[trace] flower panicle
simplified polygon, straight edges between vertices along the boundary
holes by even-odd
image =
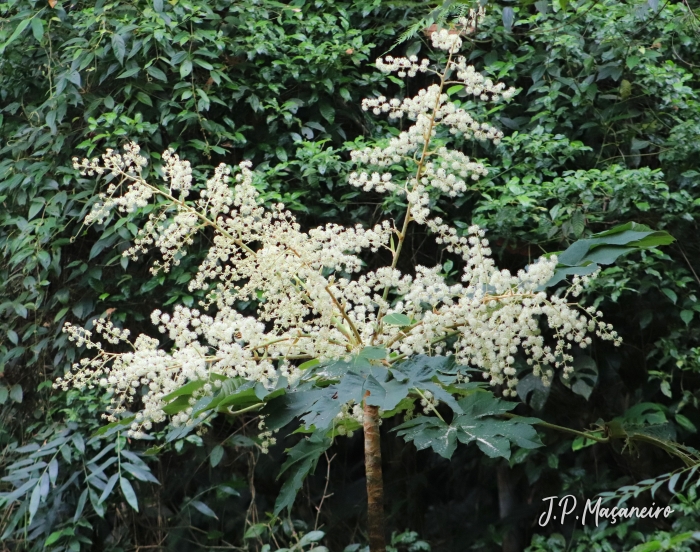
[[[153,269],[167,271],[179,263],[203,227],[212,230],[211,244],[188,288],[202,298],[196,306],[154,309],[150,319],[157,331],[173,345],[166,351],[158,339],[142,334],[131,341],[129,331],[101,318],[87,329],[66,324],[63,331],[88,354],[54,385],[64,388],[101,386],[113,394],[109,419],[115,419],[139,398],[142,405],[129,433],[136,438],[167,419],[168,395],[190,382],[199,382],[184,409],[169,418],[173,426],[200,424],[209,414],[195,411],[197,400],[217,392],[226,378],[242,378],[272,388],[282,376],[292,383],[303,375],[299,365],[306,360],[348,359],[370,345],[386,349],[385,366],[413,355],[453,354],[463,381],[475,370],[507,396],[515,396],[519,373],[518,358],[524,358],[534,374],[548,384],[558,369],[567,377],[572,373],[573,347],[590,347],[593,335],[620,344],[620,338],[595,309],[585,309],[569,301],[581,294],[591,277],[575,277],[566,294],[550,295],[544,289],[557,268],[556,256],[540,259],[514,274],[496,267],[484,230],[474,225],[462,231],[432,214],[437,201],[465,194],[471,182],[488,175],[486,165],[449,146],[449,141],[432,142],[442,126],[447,137],[457,135],[498,144],[504,134],[486,122],[479,122],[442,92],[448,69],[469,93],[485,100],[507,99],[514,91],[479,74],[456,54],[461,34],[442,31],[433,34],[433,44],[451,55],[440,82],[403,101],[381,97],[363,101],[363,108],[393,118],[406,117],[415,123],[382,145],[351,151],[352,162],[361,167],[348,176],[352,187],[403,197],[408,205],[403,230],[386,220],[368,229],[359,224],[347,227],[331,223],[305,231],[284,204],[262,204],[249,160],[234,169],[221,164],[198,192],[194,193],[192,168],[171,149],[163,153],[160,166],[150,173],[137,144],[128,144],[120,154],[109,149],[100,159],[77,161],[74,166],[87,176],[111,175],[112,180],[86,219],[89,223],[108,223],[113,212],[132,213],[159,199],[125,256],[133,258],[157,247],[162,256]],[[416,266],[408,273],[398,268],[397,260],[407,224],[423,224],[435,243],[460,263],[462,276],[455,284],[440,267]],[[427,63],[416,58],[385,58],[377,62],[380,69],[413,75],[430,70]],[[359,405],[347,404],[338,417],[339,428],[359,420]],[[393,259],[388,265],[369,270],[362,257],[380,253]],[[435,410],[438,401],[427,393],[420,404],[426,412]],[[242,302],[255,305],[255,314],[244,314],[236,308]],[[383,323],[387,315],[410,324]],[[275,441],[271,434],[264,434],[265,449]],[[127,352],[109,352],[102,342]],[[160,183],[152,184],[153,174],[160,174]]]

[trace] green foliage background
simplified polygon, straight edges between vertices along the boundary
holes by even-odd
[[[399,216],[401,205],[364,195],[345,185],[346,142],[367,142],[390,133],[384,122],[367,116],[358,106],[364,96],[413,94],[419,84],[381,75],[372,65],[375,57],[389,51],[435,57],[421,29],[461,6],[457,2],[303,1],[148,0],[80,2],[0,1],[0,476],[0,547],[9,550],[132,550],[156,544],[175,551],[234,545],[259,550],[269,541],[309,548],[323,536],[310,530],[323,524],[324,544],[335,551],[362,539],[364,489],[361,438],[338,441],[325,492],[327,458],[320,457],[315,475],[307,480],[288,520],[266,527],[280,484],[275,478],[295,437],[284,439],[266,455],[259,455],[254,418],[217,419],[206,435],[178,435],[148,451],[149,443],[130,442],[115,430],[94,438],[105,403],[99,393],[53,392],[50,382],[81,355],[59,331],[65,321],[87,325],[100,314],[136,330],[152,332],[146,316],[158,305],[195,303],[186,286],[198,263],[196,252],[169,274],[151,277],[147,259],[134,263],[121,259],[145,212],[86,230],[81,222],[98,190],[94,181],[78,177],[70,157],[91,156],[136,139],[158,168],[159,152],[172,146],[202,174],[215,164],[250,158],[265,177],[258,183],[266,201],[286,203],[308,225],[329,221],[370,224],[387,213]],[[503,267],[519,268],[545,251],[560,251],[574,240],[631,220],[670,232],[677,240],[673,246],[624,257],[605,270],[586,300],[598,304],[626,341],[620,351],[595,344],[584,388],[521,386],[522,412],[577,430],[622,417],[662,438],[697,446],[700,359],[700,248],[697,243],[700,130],[698,19],[686,2],[521,0],[487,4],[487,21],[465,41],[467,55],[480,70],[521,89],[512,102],[497,107],[473,104],[476,113],[503,128],[508,136],[497,149],[466,143],[464,151],[489,163],[491,174],[456,202],[436,206],[465,227],[475,221],[486,228]],[[409,445],[386,430],[384,452],[389,521],[398,549],[419,550],[427,546],[403,529],[415,530],[437,550],[628,550],[646,541],[640,550],[685,550],[700,516],[695,480],[657,490],[656,500],[671,501],[680,512],[665,522],[586,527],[537,526],[542,497],[569,493],[584,498],[670,472],[681,465],[660,448],[586,444],[564,434],[542,430],[543,449],[518,449],[509,461],[485,459],[474,447],[459,446],[450,462]],[[454,270],[449,260],[417,252],[426,237],[414,233],[407,242],[422,263],[445,262],[445,272]],[[417,31],[395,47],[396,40],[412,25]],[[316,507],[324,494],[332,493],[317,518]],[[206,249],[206,235],[193,251]],[[455,89],[453,99],[469,104]]]

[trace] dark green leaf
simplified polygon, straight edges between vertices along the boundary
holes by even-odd
[[[502,19],[503,25],[506,31],[511,31],[515,16],[514,11],[512,7],[504,7],[502,13]]]
[[[119,473],[114,473],[109,479],[97,503],[103,503],[110,495],[116,483],[119,478]]]
[[[17,315],[21,317],[26,319],[28,314],[28,310],[25,305],[24,305],[20,303],[15,303],[14,302],[13,307]]]
[[[40,504],[41,498],[41,487],[40,483],[37,483],[31,495],[29,507],[29,513],[30,515],[29,520],[30,525],[38,510]]]
[[[362,359],[375,360],[382,360],[386,358],[387,354],[386,348],[382,347],[371,346],[367,346],[362,349],[358,355],[358,358]]]
[[[598,370],[596,362],[590,357],[586,356],[575,357],[572,367],[575,369],[570,375],[568,379],[564,378],[563,372],[560,372],[560,378],[563,384],[571,389],[575,393],[582,396],[588,400],[598,380]]]
[[[244,539],[257,538],[264,534],[267,528],[267,525],[263,523],[259,523],[253,525],[247,529],[244,535]]]
[[[116,430],[120,430],[128,427],[132,424],[135,419],[135,415],[106,425],[97,430],[91,437],[95,437],[105,435],[109,432],[111,433]]]
[[[163,412],[168,415],[173,415],[177,413],[181,412],[185,410],[191,406],[189,400],[191,396],[180,396],[163,407]]]
[[[200,512],[206,516],[218,519],[214,511],[208,506],[200,501],[194,500],[189,503]]]
[[[119,62],[122,66],[123,64],[126,48],[124,40],[122,36],[118,34],[114,33],[112,37],[111,41],[115,56]]]
[[[56,458],[54,458],[49,462],[48,469],[48,473],[50,478],[51,484],[55,486],[58,473],[58,462]]]
[[[167,83],[167,77],[165,73],[160,69],[154,65],[150,65],[146,70],[148,74],[154,78],[162,81]]]
[[[507,402],[496,397],[489,391],[476,391],[459,400],[459,404],[466,416],[478,418],[503,414],[512,410],[517,406],[517,402]]]
[[[696,433],[697,429],[695,425],[685,416],[680,413],[675,414],[675,419],[678,424],[689,432]]]
[[[421,41],[419,40],[410,44],[406,49],[405,56],[408,57],[415,55],[416,55],[420,52],[422,45]]]
[[[81,517],[88,495],[88,489],[84,489],[79,498],[73,518],[74,524]]]
[[[140,67],[133,67],[121,73],[115,78],[120,79],[124,79],[132,77],[136,75],[140,71]]]
[[[620,256],[635,250],[635,248],[631,247],[609,246],[601,246],[589,251],[584,258],[584,262],[589,263],[594,263],[604,265],[609,265],[615,262]]]
[[[210,71],[214,69],[214,68],[211,64],[204,60],[200,58],[194,58],[194,63],[203,68]]]
[[[11,387],[9,393],[9,397],[15,402],[20,404],[23,400],[23,392],[22,388],[20,384],[16,384]]]
[[[224,448],[220,445],[216,445],[212,450],[210,457],[210,463],[212,467],[216,467],[221,461],[223,457],[224,453]]]
[[[431,448],[445,458],[450,458],[456,448],[457,440],[465,444],[476,442],[478,447],[489,456],[510,458],[510,442],[524,448],[535,448],[542,445],[536,431],[531,425],[539,420],[532,418],[518,418],[507,420],[490,417],[493,415],[515,407],[507,404],[499,404],[499,400],[493,397],[489,398],[490,393],[475,393],[459,402],[467,413],[456,418],[450,425],[435,417],[420,416],[397,427],[395,431],[407,441],[413,441],[417,449]]]
[[[25,30],[30,23],[31,19],[28,18],[21,21],[10,36],[7,41],[0,46],[0,55],[2,55],[7,47],[18,38],[21,33]]]
[[[334,122],[335,114],[335,109],[330,105],[325,103],[321,103],[320,106],[321,115],[331,124]]]
[[[299,547],[304,547],[311,543],[320,541],[326,534],[322,531],[315,530],[305,534],[299,542]],[[315,547],[315,551],[319,549],[319,547]]]
[[[545,386],[542,381],[542,378],[530,373],[520,379],[516,388],[518,395],[522,401],[528,403],[534,410],[542,410],[546,404],[552,386]]]
[[[288,451],[288,457],[281,469],[280,473],[289,472],[275,503],[274,514],[278,515],[285,508],[291,509],[297,494],[306,476],[314,470],[320,457],[331,445],[331,440],[315,432],[311,437],[302,439],[298,444]]]
[[[195,380],[197,381],[192,381],[184,385],[178,389],[166,395],[161,400],[166,403],[177,397],[184,395],[191,395],[195,391],[203,387],[206,382],[203,380]]]
[[[74,444],[77,450],[82,454],[84,454],[85,450],[85,445],[84,440],[81,434],[79,433],[75,433],[72,438]]]
[[[92,488],[88,488],[88,494],[91,503],[96,514],[101,517],[104,517],[105,512],[106,508],[103,504],[99,502],[99,498],[96,492]]]
[[[660,231],[656,232],[651,230],[647,226],[635,223],[628,223],[594,235],[589,238],[576,241],[566,250],[557,256],[559,267],[552,278],[542,288],[554,286],[568,276],[573,275],[588,275],[598,269],[598,264],[611,264],[620,256],[636,249],[644,249],[672,243],[675,239],[666,232]]]
[[[141,481],[154,483],[159,484],[158,480],[153,476],[147,466],[139,466],[126,462],[122,462],[121,467],[136,478]]]
[[[44,33],[43,21],[36,17],[31,18],[31,25],[33,34],[36,40],[39,42],[42,40]]]
[[[140,92],[137,92],[136,96],[139,101],[144,104],[152,107],[153,105],[152,101],[148,95],[144,93],[139,91]]]
[[[186,60],[181,64],[180,69],[180,75],[182,79],[187,78],[185,77],[189,76],[192,71],[193,66],[192,65],[192,61],[190,60]]]
[[[668,488],[670,493],[673,494],[675,490],[675,487],[681,474],[677,473],[673,475],[669,481]]]
[[[672,290],[668,288],[662,288],[662,292],[675,304],[677,302],[678,298],[677,294]]]
[[[137,498],[133,488],[130,482],[125,477],[120,477],[120,486],[125,498],[129,504],[135,511],[139,511]]]

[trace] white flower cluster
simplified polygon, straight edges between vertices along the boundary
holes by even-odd
[[[422,397],[420,402],[423,409],[424,415],[429,415],[433,412],[437,411],[437,407],[439,402],[434,396],[432,392],[427,390],[422,393]]]
[[[462,42],[460,35],[473,33],[476,27],[485,17],[485,9],[481,5],[478,10],[470,9],[468,16],[460,18],[455,29],[442,29],[431,34],[432,44],[435,48],[449,52],[451,54],[456,52],[461,48]]]
[[[118,344],[123,341],[127,341],[130,334],[129,329],[122,329],[115,327],[111,320],[106,320],[103,318],[99,318],[95,324],[96,331],[102,335],[103,335],[106,341],[111,344]]]
[[[163,152],[162,159],[164,163],[163,170],[163,180],[170,183],[170,191],[176,190],[180,190],[180,200],[184,200],[189,194],[192,183],[192,173],[189,161],[181,160],[173,150],[170,149]]]
[[[353,172],[349,175],[349,183],[366,191],[375,190],[380,193],[396,193],[406,196],[411,206],[410,212],[413,219],[422,224],[427,221],[431,199],[442,193],[454,198],[467,190],[465,178],[476,180],[489,173],[483,164],[472,160],[461,152],[442,146],[431,152],[426,146],[436,134],[440,124],[449,127],[451,133],[499,143],[504,134],[486,123],[478,123],[463,109],[448,101],[448,95],[442,94],[440,85],[432,85],[413,98],[387,101],[383,96],[373,100],[363,100],[363,109],[372,109],[377,113],[387,112],[390,117],[399,117],[405,114],[416,121],[414,125],[389,140],[385,147],[373,147],[352,151],[351,156],[356,163],[368,165],[377,170]],[[401,184],[396,183],[387,168],[405,161],[414,175]]]
[[[433,47],[451,53],[457,52],[462,47],[462,41],[459,35],[459,31],[451,31],[447,29],[442,29],[432,33],[431,38]]]
[[[55,384],[64,388],[100,385],[113,393],[112,418],[139,396],[143,404],[130,433],[136,436],[165,420],[168,395],[190,382],[198,382],[186,408],[171,418],[172,425],[195,424],[208,414],[193,410],[199,398],[215,393],[228,378],[241,378],[271,387],[283,376],[293,383],[303,374],[298,366],[306,360],[348,359],[369,346],[386,348],[386,356],[377,363],[387,366],[416,354],[454,354],[458,365],[480,369],[492,385],[503,386],[505,396],[516,395],[515,357],[521,353],[544,382],[550,382],[557,367],[569,374],[574,344],[584,348],[591,343],[591,333],[619,344],[618,335],[595,314],[567,301],[581,292],[586,279],[578,279],[564,296],[548,296],[541,288],[553,275],[557,258],[541,259],[515,274],[495,267],[483,230],[473,226],[464,234],[431,214],[431,205],[442,196],[453,198],[467,191],[467,182],[487,174],[485,166],[444,145],[430,147],[438,124],[477,138],[498,141],[502,135],[486,123],[477,123],[463,110],[450,103],[438,84],[402,101],[380,98],[362,103],[365,109],[411,117],[416,123],[383,146],[352,152],[353,161],[376,168],[350,174],[350,183],[363,189],[404,195],[409,205],[401,229],[386,221],[370,229],[329,224],[303,232],[295,217],[280,204],[266,208],[260,204],[249,161],[241,163],[232,182],[228,166],[218,167],[196,200],[188,199],[192,186],[191,167],[171,151],[164,152],[161,185],[149,183],[142,175],[146,161],[135,144],[129,145],[122,156],[110,151],[100,159],[75,164],[86,174],[112,173],[119,180],[103,194],[88,220],[104,221],[112,210],[132,211],[157,194],[169,200],[160,212],[152,214],[127,255],[139,255],[154,246],[160,249],[164,271],[178,262],[200,227],[213,228],[212,244],[189,288],[207,296],[196,308],[176,306],[172,312],[156,309],[150,321],[174,344],[166,352],[157,340],[142,334],[131,344],[128,332],[100,319],[94,331],[110,344],[131,345],[131,352],[109,353],[89,330],[66,325],[69,338],[93,353]],[[410,222],[426,225],[436,243],[463,263],[461,283],[447,283],[440,267],[416,266],[410,275],[395,267]],[[477,77],[465,67],[461,79],[489,95],[499,94],[503,87]],[[381,253],[392,258],[388,265],[369,271],[362,255]],[[339,417],[360,420],[361,405],[346,404]],[[254,302],[258,312],[248,317],[235,310],[239,301]],[[402,163],[412,174],[399,183],[391,166]],[[412,321],[403,327],[383,322],[388,313]],[[435,409],[435,398],[425,393],[423,408]],[[263,441],[265,450],[275,439],[265,433]]]
[[[461,84],[468,94],[487,100],[511,97],[516,91],[512,88],[505,90],[504,83],[496,83],[480,74],[461,57],[449,59],[446,71],[441,76],[441,82],[419,91],[417,96],[390,100],[383,96],[363,100],[362,108],[377,115],[386,113],[391,120],[406,116],[415,123],[395,137],[390,138],[385,146],[351,151],[351,157],[355,163],[369,166],[369,170],[353,171],[349,176],[349,184],[364,190],[405,195],[410,205],[411,218],[422,225],[428,222],[431,202],[439,195],[458,196],[467,190],[465,179],[477,180],[489,173],[483,164],[472,160],[461,152],[443,146],[431,151],[428,146],[442,127],[446,127],[451,134],[499,144],[504,134],[486,122],[478,122],[463,108],[450,101],[443,88],[447,84]],[[414,76],[418,71],[428,71],[428,63],[426,59],[419,63],[415,56],[408,58],[394,58],[389,56],[377,61],[378,67],[385,72],[398,71],[400,75]],[[402,183],[396,182],[388,167],[404,162],[413,175]],[[456,75],[457,81],[446,81],[444,77],[448,70]],[[447,30],[433,33],[434,40],[443,40],[438,37]],[[459,37],[448,33],[446,37]]]
[[[109,173],[116,176],[121,174],[140,175],[147,162],[146,158],[140,155],[140,147],[136,144],[132,143],[125,146],[123,155],[108,149],[102,157],[102,164],[96,159],[91,161],[84,159],[81,163],[77,158],[73,158],[74,169],[80,170],[81,175],[91,176]],[[134,180],[128,186],[126,191],[122,196],[114,197],[119,189],[119,184],[110,184],[106,192],[99,195],[101,201],[95,204],[91,212],[85,219],[87,224],[98,223],[104,223],[107,217],[114,208],[125,213],[133,212],[147,205],[153,194],[152,190],[138,186],[138,180]]]
[[[417,56],[414,55],[407,58],[403,57],[398,57],[388,56],[376,59],[376,67],[384,73],[396,72],[400,78],[407,76],[412,77],[416,76],[418,72],[425,72],[428,70],[429,60],[423,59],[419,64]]]
[[[206,182],[206,189],[201,191],[194,210],[184,204],[192,186],[192,170],[189,162],[181,159],[172,149],[163,153],[162,180],[169,184],[167,193],[148,184],[141,176],[142,170],[147,164],[147,159],[141,155],[138,144],[128,144],[121,155],[108,149],[101,161],[97,159],[80,161],[74,157],[74,167],[89,176],[108,173],[120,180],[116,183],[110,184],[106,193],[100,194],[99,199],[86,219],[88,223],[103,223],[114,208],[127,213],[145,207],[154,194],[163,194],[173,202],[162,210],[151,214],[145,226],[140,230],[133,247],[124,252],[124,256],[135,260],[139,254],[144,254],[153,246],[159,247],[164,261],[153,264],[152,273],[162,270],[167,273],[172,265],[178,265],[181,257],[185,255],[184,246],[193,244],[192,236],[203,226],[217,219],[220,214],[228,214],[234,199],[229,190],[231,168],[224,165],[217,167],[213,177]],[[239,198],[239,203],[254,204],[257,192],[249,198],[243,193]],[[127,191],[121,196],[116,196],[123,184]],[[240,165],[245,171],[250,165],[245,162]],[[173,191],[179,191],[179,198],[172,197]],[[176,213],[170,218],[172,209]]]
[[[478,97],[484,101],[492,100],[497,101],[501,98],[508,100],[517,92],[513,86],[507,89],[505,83],[496,83],[480,74],[473,66],[467,64],[467,60],[463,56],[459,56],[450,62],[450,67],[456,72],[457,82],[464,85],[466,93]]]
[[[363,423],[363,410],[361,405],[353,403],[355,402],[351,401],[341,406],[341,410],[336,416],[336,420],[341,421],[346,419],[353,420],[361,424]]]
[[[258,428],[260,432],[258,436],[261,441],[260,445],[261,453],[266,455],[269,451],[269,447],[276,445],[277,439],[273,435],[279,432],[279,429],[271,430],[266,429],[265,416],[259,416],[260,420],[258,424]]]

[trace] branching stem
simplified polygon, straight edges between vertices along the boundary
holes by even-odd
[[[413,190],[418,186],[422,177],[424,168],[426,161],[429,156],[429,148],[442,93],[452,57],[452,53],[450,51],[445,71],[440,76],[440,85],[428,128],[424,136],[424,145],[416,172],[416,178]],[[406,237],[409,224],[412,220],[411,211],[413,204],[409,201],[406,211],[402,228],[398,235],[398,242],[393,255],[391,267],[392,271],[396,268],[401,251]],[[377,313],[376,328],[372,337],[371,343],[374,344],[379,334],[380,336],[382,329],[382,320],[390,288],[391,287],[387,284],[384,289],[382,297],[382,303]]]

